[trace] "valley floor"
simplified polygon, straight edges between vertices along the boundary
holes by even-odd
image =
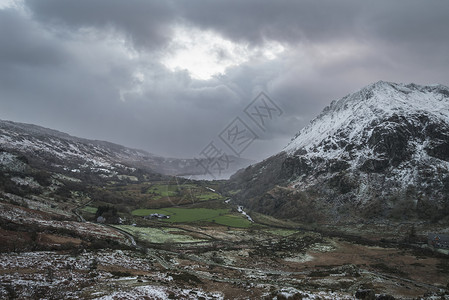
[[[85,250],[81,249],[4,253],[0,255],[0,297],[7,299],[62,299],[165,299],[353,299],[358,291],[367,290],[378,295],[391,295],[399,299],[444,299],[449,277],[449,258],[424,255],[415,251],[358,244],[334,237],[330,238],[317,233],[264,227],[256,230],[230,228],[216,225],[196,227],[189,225],[180,225],[178,229],[215,237],[203,243],[159,243],[152,247],[140,246],[133,250],[115,250],[111,249]],[[444,298],[432,298],[431,295],[438,295]]]
[[[144,199],[136,204],[122,207],[118,214],[121,224],[101,224],[94,222],[98,210],[114,204],[81,198],[57,201],[49,197],[22,197],[2,192],[0,196],[0,299],[287,299],[449,299],[449,257],[435,252],[399,242],[407,234],[408,226],[354,225],[340,228],[340,234],[330,227],[304,229],[301,225],[253,213],[250,218],[223,196],[199,185],[187,184],[176,187],[182,191],[196,191],[194,202],[167,184],[121,186],[115,193],[136,193],[136,200],[148,194],[155,200],[151,203]],[[148,218],[154,215],[166,215],[171,218]],[[427,228],[417,228],[418,233]]]

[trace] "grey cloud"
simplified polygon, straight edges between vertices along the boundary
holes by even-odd
[[[381,2],[382,5],[369,4],[368,10],[363,14],[366,33],[393,42],[430,42],[434,44],[447,43],[449,37],[449,33],[445,28],[447,25],[447,13],[449,10],[449,2],[445,1],[428,1],[425,6],[420,0],[413,0],[411,1],[398,1],[390,2],[386,5]]]
[[[115,30],[121,33],[137,47],[143,47],[151,49],[157,48],[164,44],[170,37],[172,22],[176,20],[176,15],[170,1],[153,1],[131,0],[126,1],[116,0],[79,0],[75,1],[67,0],[44,0],[40,1],[26,0],[26,5],[38,20],[56,26],[64,26],[77,28],[92,27]]]
[[[26,0],[27,13],[10,9],[0,10],[0,106],[0,118],[39,124],[84,137],[108,140],[170,156],[196,156],[235,116],[242,116],[243,108],[263,89],[285,110],[282,117],[270,122],[266,132],[257,131],[260,139],[243,155],[259,159],[281,149],[296,132],[333,100],[381,78],[388,81],[449,84],[446,71],[449,67],[449,21],[445,16],[448,6],[447,1],[407,1],[366,3],[361,1],[289,1],[247,0],[211,1],[189,0],[180,1],[56,0]],[[212,31],[236,42],[248,43],[252,47],[260,46],[267,41],[278,41],[287,47],[286,52],[271,60],[256,57],[242,64],[227,69],[225,73],[206,81],[192,79],[187,71],[170,71],[159,61],[172,37],[172,28],[179,24]],[[145,76],[142,83],[134,77],[139,71]],[[125,49],[139,52],[136,56],[129,56]]]
[[[35,66],[39,65],[56,64],[62,63],[64,56],[56,41],[35,27],[35,24],[31,21],[24,21],[21,13],[10,9],[5,10],[0,10],[0,41],[0,63],[3,67],[12,66],[17,64],[22,65],[31,65]]]
[[[235,41],[244,41],[256,45],[261,44],[267,40],[275,40],[288,43],[295,43],[299,41],[326,41],[345,38],[365,39],[367,35],[377,35],[380,39],[420,41],[442,41],[449,35],[442,25],[447,23],[445,14],[448,10],[449,5],[446,1],[430,0],[424,5],[419,1],[379,1],[369,3],[353,0],[334,1],[330,0],[320,1],[300,1],[286,0],[282,1],[260,0],[241,1],[237,0],[221,1],[188,0],[178,1],[151,1],[131,0],[126,2],[117,0],[81,0],[77,1],[63,0],[42,0],[38,1],[26,0],[27,6],[39,20],[56,25],[65,25],[77,28],[89,26],[106,28],[111,27],[121,31],[136,44],[151,48],[158,47],[170,38],[172,25],[184,22],[203,29],[211,29]]]
[[[235,0],[216,2],[197,0],[181,2],[183,16],[194,25],[215,30],[234,40],[250,42],[252,44],[262,44],[266,39],[290,43],[305,39],[316,39],[335,38],[343,33],[349,35],[354,31],[353,24],[354,18],[359,7],[352,1],[277,1],[259,0],[241,1]]]
[[[234,40],[241,40],[259,44],[269,39],[288,43],[302,41],[308,41],[312,42],[347,39],[357,39],[364,40],[369,39],[374,35],[381,39],[387,39],[393,42],[404,41],[417,42],[446,42],[449,34],[446,28],[449,5],[448,1],[430,0],[424,5],[420,0],[406,1],[387,1],[365,2],[353,0],[335,1],[287,1],[252,0],[246,1],[233,0],[218,2],[197,0],[181,1],[183,17],[195,25],[215,30]]]

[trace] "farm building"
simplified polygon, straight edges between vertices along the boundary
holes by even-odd
[[[436,248],[440,248],[449,249],[449,234],[445,234],[429,233],[428,236],[428,244]]]
[[[162,214],[155,213],[144,217],[146,219],[169,219],[170,217],[170,216]]]

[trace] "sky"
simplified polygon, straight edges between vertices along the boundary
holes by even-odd
[[[437,0],[358,1],[308,0],[176,0],[0,0],[0,119],[35,124],[59,130],[80,137],[109,141],[170,157],[201,157],[211,143],[224,152],[255,160],[261,160],[281,150],[298,131],[305,126],[332,101],[379,80],[407,83],[449,85],[449,1]],[[241,144],[229,144],[231,131],[240,132],[250,134],[250,139],[233,138]]]

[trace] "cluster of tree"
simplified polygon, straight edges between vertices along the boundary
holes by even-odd
[[[41,189],[39,188],[33,188],[29,186],[25,185],[20,185],[14,182],[9,178],[11,174],[7,175],[3,173],[0,172],[0,190],[3,190],[4,192],[24,197],[31,194],[35,195],[39,195],[41,193]],[[21,175],[17,176],[22,178],[25,177]]]
[[[135,204],[132,198],[131,197],[124,199],[124,197],[120,192],[107,190],[108,189],[94,188],[90,191],[90,193],[91,199],[98,202],[104,202],[113,204],[117,204],[125,202],[131,204],[129,205]]]
[[[99,222],[99,217],[102,217],[103,222],[111,224],[119,224],[120,220],[117,210],[115,207],[107,206],[99,206],[95,215],[95,220]]]

